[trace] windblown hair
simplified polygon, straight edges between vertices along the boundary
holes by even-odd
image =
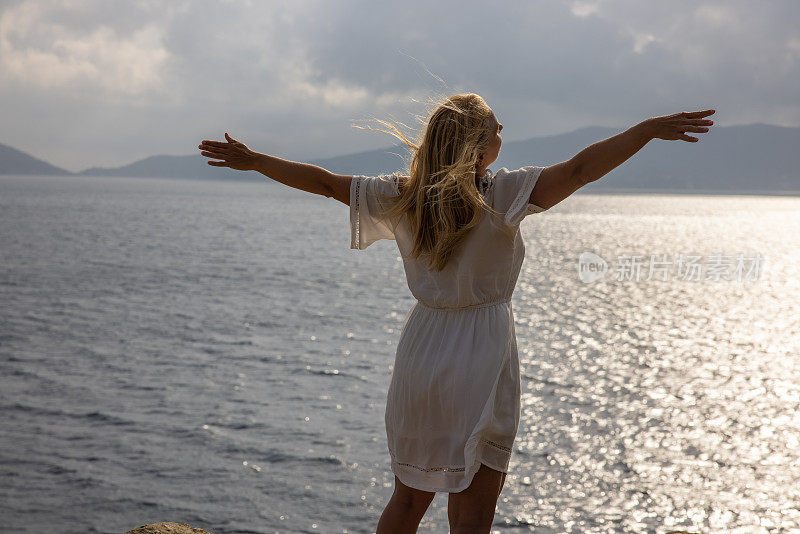
[[[480,222],[484,210],[495,212],[479,193],[476,182],[476,166],[479,155],[488,148],[494,137],[492,111],[480,95],[470,93],[453,95],[437,102],[421,129],[416,143],[412,142],[390,122],[377,120],[389,130],[366,128],[388,133],[399,139],[410,148],[406,171],[409,179],[401,181],[398,196],[382,198],[385,218],[404,217],[415,242],[410,256],[427,260],[430,270],[441,271],[471,229]]]

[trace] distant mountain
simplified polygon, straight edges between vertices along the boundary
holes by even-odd
[[[631,158],[602,178],[584,188],[585,192],[615,189],[677,191],[725,191],[756,192],[778,191],[800,193],[800,128],[791,128],[761,124],[743,126],[715,127],[707,134],[691,134],[701,139],[696,143],[656,140],[650,142]],[[557,136],[533,139],[517,143],[509,143],[501,150],[501,157],[507,158],[509,169],[528,164],[549,165],[568,159],[585,147],[623,131],[592,127]]]
[[[59,168],[39,159],[6,145],[0,144],[0,174],[46,175],[71,175],[72,173],[64,169]]]
[[[145,158],[124,166],[115,168],[93,167],[80,172],[77,174],[89,176],[113,176],[136,177],[171,178],[214,179],[258,179],[254,173],[245,173],[228,168],[211,166],[207,164],[208,158],[202,156],[199,154],[184,156],[158,155]],[[264,175],[259,175],[261,180],[265,179]]]
[[[800,195],[800,129],[760,124],[714,128],[707,134],[693,134],[701,139],[698,143],[654,140],[627,161],[599,180],[581,190],[587,192],[620,191],[794,193]],[[490,167],[494,172],[503,167],[513,169],[527,165],[547,166],[570,158],[587,146],[622,132],[622,128],[588,127],[563,134],[503,143],[500,158]],[[89,168],[77,174],[92,176],[120,176],[206,179],[265,180],[263,175],[252,172],[245,173],[207,164],[208,158],[197,154],[183,156],[153,155],[120,168]],[[308,161],[336,173],[374,175],[402,169],[408,153],[405,145],[396,145],[388,148],[317,160]],[[0,174],[72,174],[0,143]]]
[[[195,155],[181,156],[170,156],[166,155],[152,156],[121,167],[111,168],[94,167],[81,171],[79,175],[100,176],[160,177],[167,178],[220,179],[255,180],[262,181],[267,178],[259,173],[250,172],[246,173],[223,167],[212,166],[207,163],[210,159],[199,154]],[[368,174],[393,171],[402,167],[402,157],[405,153],[403,148],[399,146],[385,149],[381,149],[308,162],[342,174]]]

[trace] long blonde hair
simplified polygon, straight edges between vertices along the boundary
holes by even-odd
[[[479,223],[484,209],[497,213],[482,199],[475,182],[477,160],[481,152],[486,151],[494,137],[492,111],[481,96],[473,93],[453,95],[437,102],[421,129],[416,143],[412,142],[390,122],[376,120],[390,129],[364,128],[388,133],[399,139],[411,149],[406,171],[409,179],[402,181],[399,196],[384,197],[384,215],[388,218],[404,216],[414,240],[411,256],[415,258],[425,257],[431,270],[441,271],[471,229]]]

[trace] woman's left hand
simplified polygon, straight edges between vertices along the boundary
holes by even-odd
[[[689,142],[697,142],[698,138],[686,134],[686,132],[706,133],[714,122],[711,120],[704,120],[702,118],[716,113],[714,109],[704,110],[705,111],[684,112],[663,116],[653,117],[646,120],[641,123],[652,139],[677,140],[683,140]]]
[[[224,161],[208,161],[209,165],[221,167],[229,167],[233,169],[243,171],[256,170],[258,157],[258,153],[251,150],[244,144],[231,138],[226,131],[225,135],[227,142],[210,141],[204,140],[198,147],[201,151],[201,155],[211,158],[218,159]]]

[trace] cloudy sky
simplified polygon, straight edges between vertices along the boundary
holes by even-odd
[[[0,141],[74,172],[90,166],[118,166],[155,154],[191,155],[201,139],[223,139],[226,131],[255,150],[299,161],[390,146],[395,140],[387,135],[352,127],[374,117],[413,124],[431,98],[458,92],[476,92],[485,97],[504,125],[504,141],[561,133],[592,124],[624,128],[650,116],[714,107],[716,126],[756,123],[800,126],[800,2],[739,0],[645,1],[640,0],[394,1],[101,0],[0,0]]]

